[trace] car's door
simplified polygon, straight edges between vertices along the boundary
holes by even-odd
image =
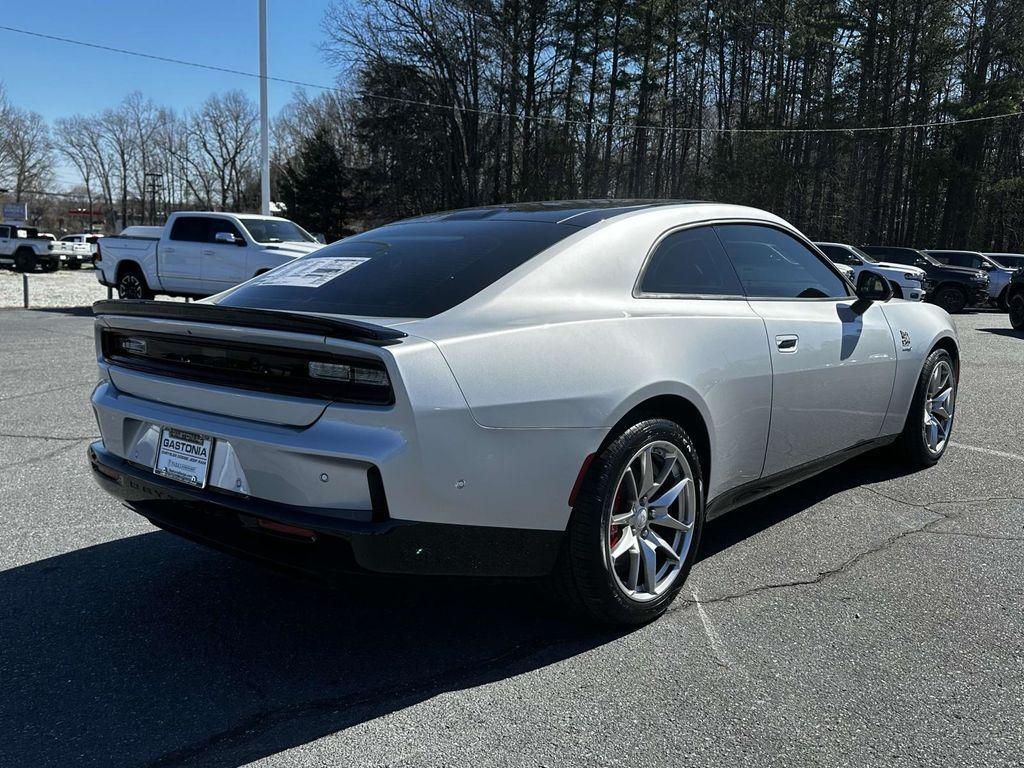
[[[173,222],[168,238],[160,242],[158,258],[159,273],[163,287],[169,291],[196,294],[203,293],[201,272],[202,250],[206,244],[206,217],[180,214]]]
[[[819,459],[878,436],[887,410],[895,375],[895,344],[892,332],[878,304],[854,308],[855,298],[832,268],[810,246],[788,232],[768,225],[724,224],[715,228],[741,281],[750,306],[763,319],[771,352],[773,375],[771,422],[763,474],[770,475]]]
[[[201,273],[205,289],[211,293],[216,293],[238,284],[251,276],[247,271],[247,253],[246,242],[238,228],[228,219],[217,217],[207,217],[207,241],[202,251],[202,262]],[[217,240],[217,234],[233,236],[235,243],[228,243]]]
[[[761,319],[744,299],[742,287],[711,225],[678,229],[663,236],[655,247],[637,284],[638,316],[649,326],[645,332],[651,354],[658,358],[649,362],[647,372],[658,371],[670,380],[686,382],[700,393],[715,425],[715,454],[707,494],[710,499],[729,489],[758,479],[762,472],[771,408],[771,364]]]
[[[14,250],[11,238],[10,226],[0,226],[0,259],[7,261],[12,260],[12,255]]]

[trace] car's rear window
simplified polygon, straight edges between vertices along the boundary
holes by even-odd
[[[216,302],[229,306],[383,317],[430,317],[456,306],[558,241],[579,230],[571,226],[531,221],[447,221],[390,225],[337,242],[278,268],[226,294]]]

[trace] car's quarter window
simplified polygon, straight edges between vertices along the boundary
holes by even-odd
[[[9,227],[0,227],[0,238],[6,239],[10,237],[10,231]]]
[[[318,312],[379,317],[430,317],[458,305],[558,241],[580,230],[569,225],[532,221],[484,220],[444,220],[390,225],[339,241],[269,272],[224,295],[217,303],[230,306]]]
[[[177,218],[172,227],[170,235],[170,240],[193,242],[205,242],[207,233],[206,220],[204,217],[194,216],[183,216]]]
[[[658,244],[648,263],[641,279],[640,292],[645,295],[686,295],[743,296],[742,288],[720,242],[711,227],[706,226],[677,231],[669,234]]]
[[[747,296],[751,298],[779,298],[802,299],[843,298],[849,296],[845,281],[812,251],[788,233],[770,226],[743,224],[722,224],[715,228],[738,275]]]

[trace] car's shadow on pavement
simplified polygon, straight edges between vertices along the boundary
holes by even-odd
[[[862,485],[880,482],[907,475],[907,471],[898,459],[891,459],[885,452],[873,451],[830,469],[820,474],[711,521],[706,527],[702,537],[699,559],[706,559],[799,513],[836,494]]]
[[[163,532],[151,532],[82,549],[0,572],[0,765],[78,765],[117,766],[197,764],[234,767],[451,691],[505,679],[581,653],[624,634],[570,620],[535,584],[413,579],[387,580],[354,579],[339,590],[299,580],[198,547]]]
[[[1024,331],[1018,331],[1011,328],[981,328],[980,331],[990,334],[1009,337],[1024,340]]]
[[[510,678],[576,655],[624,635],[572,620],[536,584],[424,579],[352,580],[338,590],[295,579],[204,549],[162,532],[150,532],[86,548],[0,572],[0,765],[182,765],[235,766],[291,748],[445,693]],[[865,457],[715,521],[705,535],[701,557],[709,557],[843,489],[896,475],[875,460]]]

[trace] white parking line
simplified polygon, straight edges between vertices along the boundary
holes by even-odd
[[[1024,456],[1018,454],[982,447],[968,445],[955,442],[950,442],[951,446],[967,450],[1019,461],[1024,463]]]

